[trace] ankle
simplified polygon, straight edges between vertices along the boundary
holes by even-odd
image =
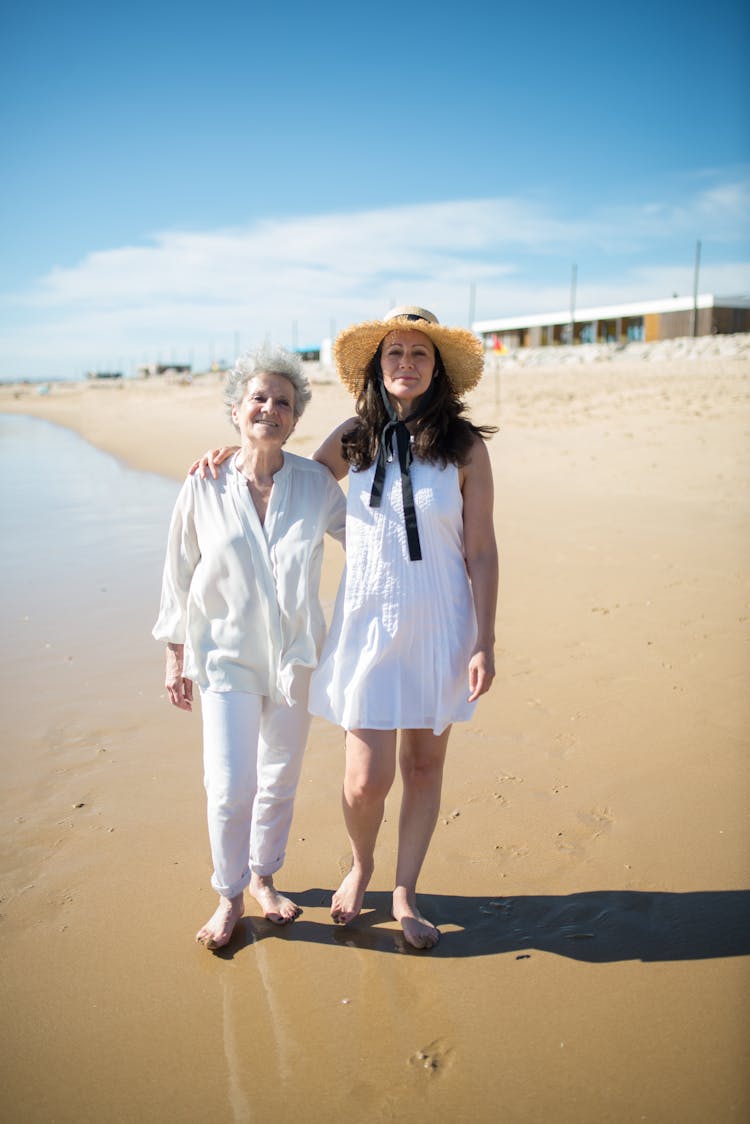
[[[400,906],[415,909],[417,900],[416,889],[412,890],[402,885],[397,885],[394,889],[392,894],[394,905],[398,904]]]
[[[360,857],[353,855],[352,857],[351,870],[355,875],[369,879],[372,875],[374,871],[374,857]]]

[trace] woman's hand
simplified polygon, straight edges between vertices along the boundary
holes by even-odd
[[[199,469],[202,480],[207,477],[207,469],[215,480],[218,476],[217,467],[240,448],[237,446],[224,446],[217,449],[213,449],[206,452],[190,466],[189,473],[193,474]]]
[[[490,689],[495,677],[494,655],[492,649],[479,649],[474,652],[469,662],[468,669],[469,687],[470,693],[467,701],[473,702]]]
[[[193,681],[182,676],[183,667],[184,645],[168,643],[166,650],[166,662],[165,683],[171,703],[177,708],[192,711]]]

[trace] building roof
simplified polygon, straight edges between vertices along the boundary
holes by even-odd
[[[694,300],[692,296],[590,308],[574,308],[576,323],[613,319],[692,310],[696,304],[699,309],[710,308],[731,308],[750,309],[750,298],[743,296],[718,297],[711,294],[701,294]],[[472,330],[478,334],[508,331],[530,327],[571,323],[571,309],[562,311],[477,321],[472,324]]]

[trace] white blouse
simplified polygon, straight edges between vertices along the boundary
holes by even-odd
[[[276,473],[264,523],[260,521],[246,482],[232,456],[220,467],[218,480],[188,475],[177,498],[169,531],[159,614],[152,633],[157,640],[184,645],[183,675],[204,688],[219,691],[237,690],[269,696],[276,702],[289,701],[295,666],[315,667],[325,633],[325,620],[318,596],[325,532],[344,542],[346,503],[343,492],[325,466],[286,451],[282,468]]]

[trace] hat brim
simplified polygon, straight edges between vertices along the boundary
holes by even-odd
[[[466,393],[475,387],[482,376],[484,360],[484,349],[482,341],[467,329],[450,327],[421,320],[417,321],[398,316],[391,319],[365,322],[343,330],[334,341],[333,354],[340,379],[353,395],[359,395],[364,386],[366,368],[384,337],[396,330],[418,331],[427,336],[440,352],[447,376],[457,394]]]

